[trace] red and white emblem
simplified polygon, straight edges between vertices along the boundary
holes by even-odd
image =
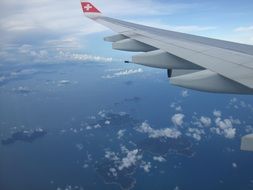
[[[84,13],[100,13],[100,11],[99,10],[95,8],[96,7],[91,4],[92,3],[86,2],[81,2],[82,8]]]

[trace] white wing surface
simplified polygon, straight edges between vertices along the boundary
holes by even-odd
[[[213,92],[228,93],[253,94],[253,46],[203,37],[187,34],[165,30],[155,28],[132,23],[119,20],[103,16],[97,8],[88,2],[81,1],[84,14],[91,19],[109,28],[119,34],[112,36],[106,37],[105,41],[112,42],[113,49],[136,52],[143,52],[132,57],[132,62],[134,63],[168,70],[168,76],[172,84],[192,89]]]

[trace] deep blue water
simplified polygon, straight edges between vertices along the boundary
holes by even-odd
[[[153,159],[154,154],[144,150],[139,150],[142,157],[133,166],[130,177],[136,181],[135,185],[132,189],[210,190],[216,189],[245,190],[253,189],[253,153],[240,151],[240,137],[252,131],[250,127],[253,123],[253,96],[214,94],[188,90],[186,98],[181,95],[184,89],[170,85],[165,71],[118,63],[98,64],[100,63],[78,64],[65,63],[57,65],[35,65],[2,67],[0,75],[6,77],[0,84],[0,139],[6,139],[16,132],[30,129],[41,128],[47,131],[47,135],[30,143],[19,141],[7,146],[0,145],[0,190],[14,190],[77,189],[121,189],[117,184],[105,184],[104,180],[95,169],[105,162],[105,151],[118,152],[118,157],[123,158],[127,155],[120,150],[124,145],[129,151],[138,149],[136,145],[143,140],[149,139],[148,134],[141,133],[136,130],[145,120],[154,129],[160,129],[171,127],[178,129],[192,144],[193,157],[171,153],[162,156],[167,160],[163,162],[158,162]],[[241,124],[232,124],[236,130],[235,138],[230,139],[210,131],[211,127],[216,128],[214,110],[219,110],[222,114],[221,119],[239,119]],[[194,116],[199,119],[202,115],[211,119],[211,125],[207,127],[197,127],[194,123]],[[186,135],[188,128],[204,129],[205,133],[201,135],[200,141]],[[177,113],[184,114],[184,124],[174,127],[170,117]],[[99,111],[105,114],[112,114],[116,116],[108,119],[111,123],[107,127]],[[117,73],[131,70],[137,71],[141,68],[143,72],[127,75],[117,75]],[[144,162],[152,164],[149,171],[145,171],[140,167]],[[118,138],[118,130],[124,130],[123,138]],[[97,123],[102,124],[101,128],[94,128]],[[118,178],[115,183],[125,182]],[[181,105],[181,110],[174,109]],[[86,126],[93,126],[89,131]],[[124,111],[127,117],[121,114]]]

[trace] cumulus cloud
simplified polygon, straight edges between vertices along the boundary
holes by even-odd
[[[160,156],[153,156],[153,160],[160,162],[165,162],[166,160],[164,157]]]
[[[119,159],[118,155],[114,152],[110,151],[106,151],[105,154],[105,158],[106,158],[113,161],[118,161]]]
[[[186,135],[191,137],[198,141],[200,141],[202,139],[202,135],[205,134],[204,130],[203,129],[193,128],[188,128],[188,130],[186,134]]]
[[[111,74],[104,76],[101,77],[103,78],[110,79],[119,77],[124,76],[136,74],[141,73],[143,73],[143,69],[139,68],[137,69],[125,69],[110,75]]]
[[[249,125],[248,124],[245,128],[245,131],[248,133],[253,133],[253,126]]]
[[[211,118],[206,117],[202,116],[201,115],[200,121],[203,126],[208,127],[211,125]]]
[[[98,115],[102,118],[106,118],[106,111],[104,110],[100,110],[98,113]]]
[[[113,74],[116,76],[121,76],[134,74],[138,73],[142,73],[144,71],[140,68],[136,69],[132,69],[121,71],[117,73]]]
[[[223,113],[219,110],[214,110],[213,113],[214,117],[212,118],[205,116],[197,116],[197,112],[193,115],[191,123],[194,127],[190,127],[185,131],[185,135],[193,138],[198,141],[202,140],[205,134],[208,134],[209,131],[220,136],[222,136],[228,139],[232,139],[236,137],[237,131],[236,126],[238,125],[245,124],[245,123],[238,119],[231,116],[229,116],[225,118],[222,117]],[[231,100],[237,102],[238,100],[236,99]],[[249,132],[251,128],[249,126],[248,130]]]
[[[135,129],[139,132],[148,134],[150,138],[162,138],[160,137],[169,138],[177,138],[181,136],[181,132],[174,128],[155,129],[152,128],[147,122],[146,120],[145,122],[144,122],[139,126]]]
[[[117,176],[117,171],[120,171],[135,166],[140,163],[140,162],[142,158],[142,154],[141,150],[137,149],[131,150],[129,150],[124,146],[122,144],[121,149],[121,155],[120,153],[116,153],[112,151],[107,150],[106,152],[105,150],[105,158],[114,162],[114,167],[109,169],[111,170],[109,171],[113,176]],[[145,168],[148,169],[150,168]]]
[[[117,177],[118,173],[117,175],[117,170],[114,168],[110,168],[109,170],[114,177]]]
[[[212,123],[212,122],[211,118],[203,116],[199,117],[201,118],[193,117],[196,121],[193,122],[193,124],[199,127],[210,127]]]
[[[182,107],[180,106],[179,106],[175,107],[176,112],[177,111],[180,112],[182,111]]]
[[[235,120],[230,118],[228,119],[223,119],[223,120],[219,117],[215,119],[215,123],[217,127],[215,128],[211,128],[211,131],[219,135],[224,135],[225,138],[232,139],[235,137],[236,133],[236,128],[234,128],[233,124],[238,124],[238,123],[233,121]]]
[[[183,122],[184,124],[183,118],[184,120],[185,115],[181,113],[179,113],[174,115],[173,115],[171,119],[172,123],[175,125],[173,126],[182,126]]]
[[[233,161],[232,166],[233,168],[237,168],[238,167],[236,163],[234,162]]]
[[[229,102],[229,107],[236,109],[242,108],[245,109],[250,109],[248,110],[253,111],[253,107],[252,104],[246,102],[238,99],[234,97],[235,98],[231,98]]]
[[[174,102],[170,104],[170,107],[175,109],[175,111],[180,112],[182,112],[183,108],[182,107],[179,103]]]
[[[235,137],[236,133],[236,129],[234,128],[226,128],[228,129],[224,129],[224,136],[227,138],[231,139]]]
[[[142,168],[145,172],[149,173],[147,172],[150,172],[150,170],[152,166],[151,167],[151,162],[147,162],[143,161],[142,162],[140,166],[140,168]]]
[[[87,62],[98,62],[109,63],[115,61],[112,57],[105,57],[94,55],[87,54],[73,53],[65,52],[61,51],[60,50],[59,55],[63,62],[64,61],[70,61]]]
[[[222,114],[221,111],[217,110],[214,110],[213,113],[214,116],[217,117],[221,117]]]
[[[117,133],[117,138],[120,139],[123,137],[126,131],[126,130],[121,129],[121,131],[120,129]]]
[[[184,98],[189,96],[189,94],[188,90],[183,90],[181,94],[183,96],[181,97],[185,97]]]
[[[118,167],[119,170],[123,170],[124,168],[128,168],[132,166],[135,166],[138,160],[140,160],[142,157],[142,155],[138,154],[141,152],[137,149],[134,150],[130,151],[129,151],[126,156],[127,157],[122,158],[122,159],[119,166]]]

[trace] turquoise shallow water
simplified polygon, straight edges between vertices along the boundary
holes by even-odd
[[[120,189],[120,185],[126,188],[139,189],[181,189],[185,190],[212,189],[253,190],[252,153],[239,151],[241,136],[251,132],[253,109],[253,100],[251,96],[225,95],[204,93],[188,90],[186,96],[182,96],[183,89],[169,85],[164,71],[150,69],[132,65],[123,65],[119,63],[105,64],[94,63],[86,64],[79,64],[66,64],[39,66],[32,66],[4,67],[0,74],[6,78],[0,84],[0,140],[7,138],[14,132],[38,128],[42,128],[47,131],[47,135],[30,143],[19,141],[7,146],[0,145],[0,189],[6,190],[75,189]],[[183,138],[191,143],[180,145],[180,141],[166,142],[169,149],[164,151],[164,145],[152,142],[155,147],[155,153],[141,142],[152,140],[152,135],[163,133],[163,129],[170,127],[180,132]],[[221,111],[220,121],[229,119],[236,130],[235,137],[230,139],[221,134],[214,133],[210,128],[217,128],[217,116],[212,115],[214,110]],[[201,139],[197,140],[188,134],[189,127],[201,130]],[[184,114],[182,125],[174,126],[171,118],[176,114]],[[199,126],[201,115],[211,119],[210,126]],[[119,170],[124,158],[129,158],[132,154],[132,160],[129,167]],[[146,122],[152,129],[140,132],[137,127]],[[190,149],[194,156],[180,154],[181,147]],[[114,153],[118,159],[111,160],[106,158],[106,152]],[[166,160],[159,162],[153,158],[161,156]],[[117,173],[111,172],[113,167]],[[164,136],[159,139],[166,141]]]

